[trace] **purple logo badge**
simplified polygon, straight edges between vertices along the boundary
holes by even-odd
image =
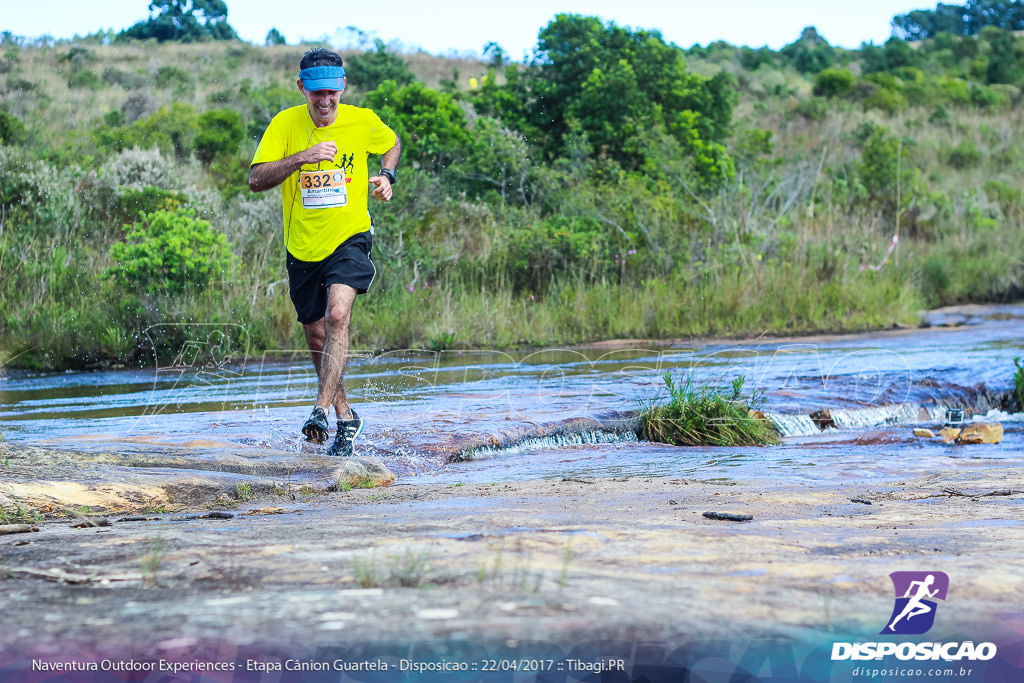
[[[926,633],[933,626],[937,605],[936,600],[945,600],[949,584],[949,577],[942,571],[900,571],[889,574],[895,589],[895,604],[887,625],[880,633],[887,634],[913,635]]]

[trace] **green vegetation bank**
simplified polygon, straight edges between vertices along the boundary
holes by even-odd
[[[842,51],[811,29],[780,51],[717,44],[685,50],[665,43],[658,34],[562,14],[541,31],[533,60],[510,65],[497,45],[488,45],[483,62],[394,54],[382,42],[345,54],[351,85],[346,101],[372,107],[402,136],[405,151],[394,203],[374,207],[377,283],[357,304],[354,348],[500,347],[575,343],[606,338],[660,338],[861,330],[917,323],[919,310],[940,304],[1018,300],[1024,291],[1024,146],[1020,100],[1024,79],[1024,38],[995,25]],[[147,329],[166,323],[241,323],[253,349],[304,349],[287,292],[278,193],[250,194],[246,170],[261,132],[277,110],[303,102],[294,85],[296,65],[307,46],[287,46],[276,33],[264,47],[198,35],[187,41],[102,34],[69,41],[25,40],[4,33],[0,44],[0,365],[66,369],[152,362]]]

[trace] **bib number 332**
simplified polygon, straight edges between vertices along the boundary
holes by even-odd
[[[343,169],[332,169],[321,171],[304,171],[300,173],[300,192],[303,208],[314,209],[336,207],[344,207],[347,203],[347,191],[345,175]]]

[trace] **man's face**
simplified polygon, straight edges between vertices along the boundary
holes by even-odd
[[[316,126],[321,127],[333,124],[337,114],[337,109],[342,92],[333,90],[325,90],[309,91],[305,89],[300,78],[296,83],[306,99],[309,113]]]

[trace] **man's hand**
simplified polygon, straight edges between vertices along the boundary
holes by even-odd
[[[302,165],[315,164],[324,161],[333,161],[337,155],[338,151],[336,143],[330,140],[326,140],[315,145],[302,152]]]
[[[382,201],[389,202],[393,193],[390,181],[386,176],[377,175],[369,178],[369,182],[378,186],[373,190],[372,195]]]

